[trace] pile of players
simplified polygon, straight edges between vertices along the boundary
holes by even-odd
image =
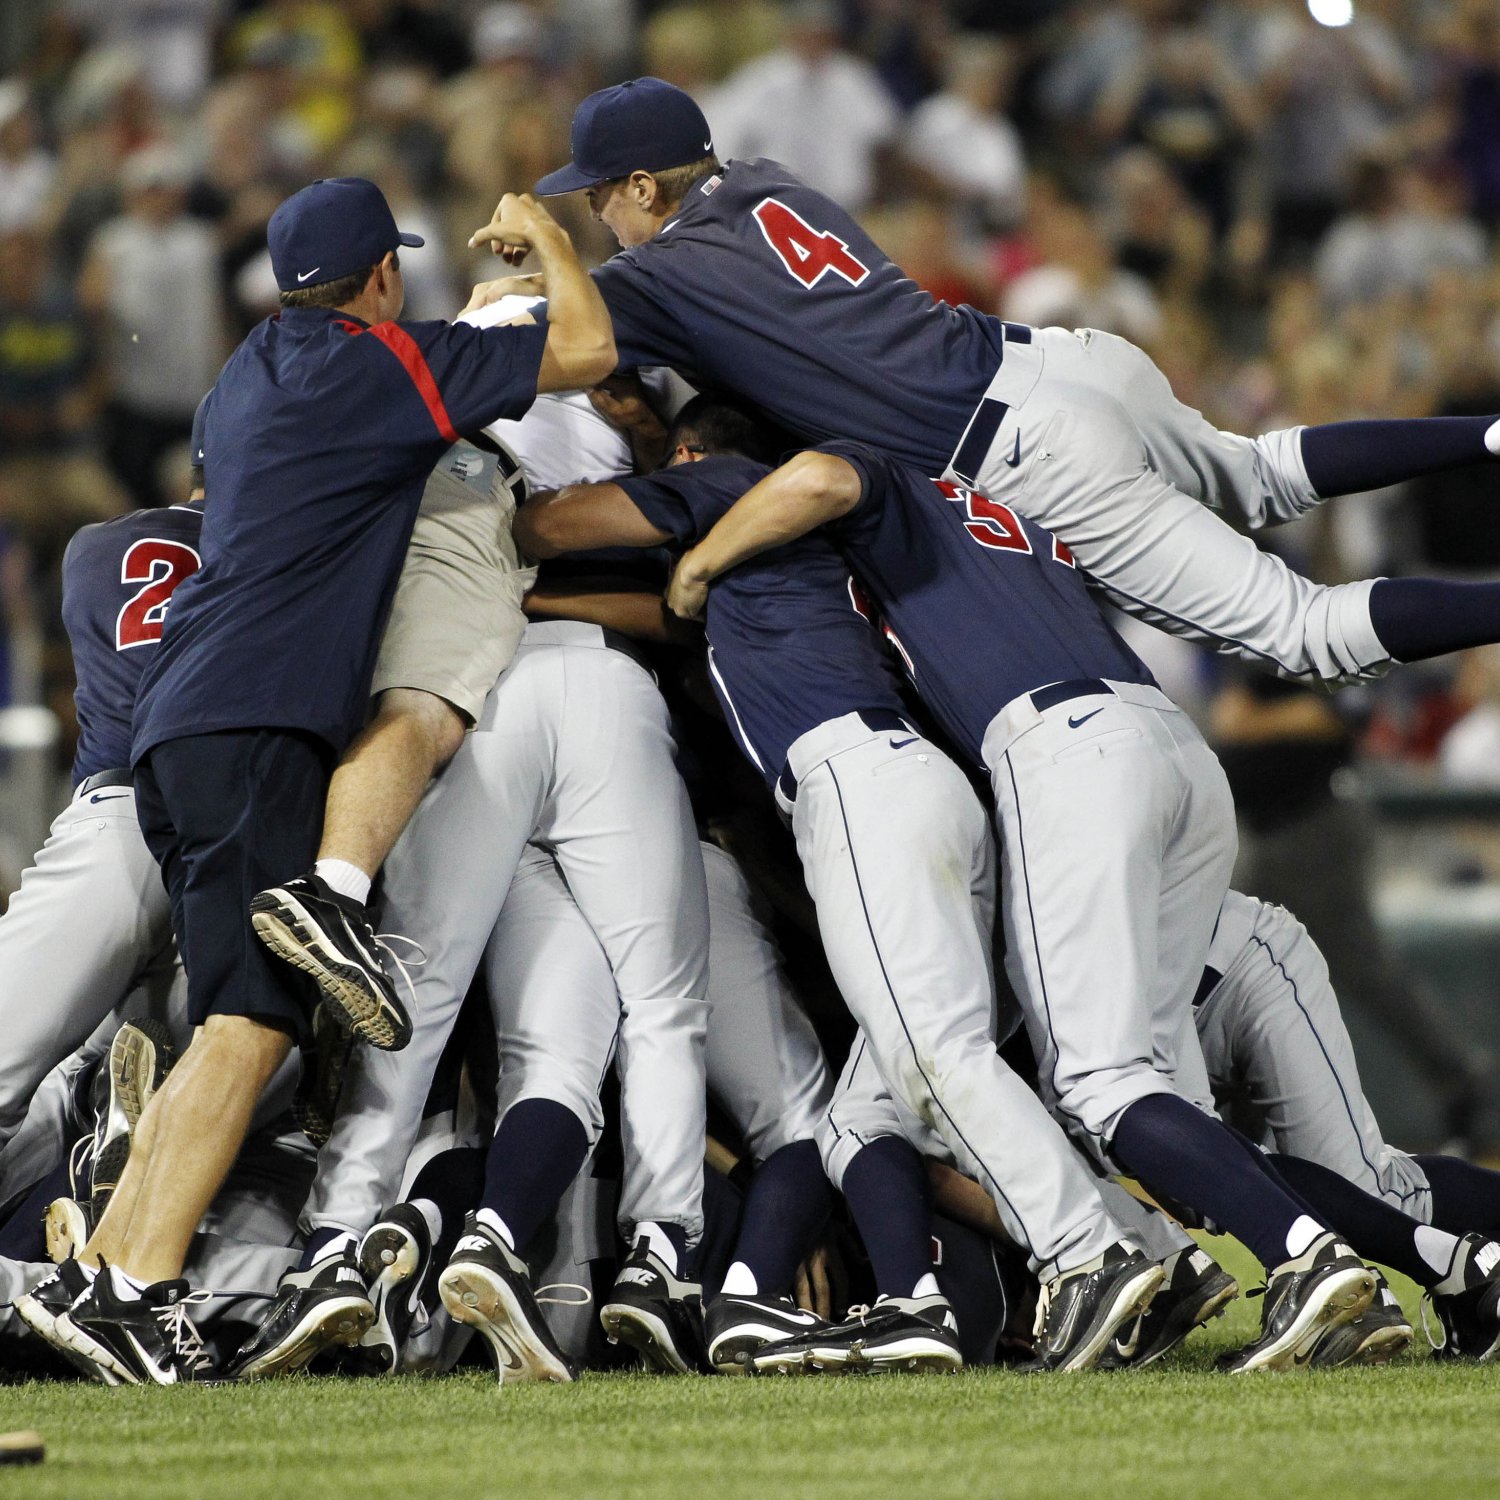
[[[1234,1233],[1266,1269],[1259,1335],[1222,1362],[1231,1373],[1388,1361],[1414,1334],[1373,1260],[1429,1291],[1448,1357],[1489,1358],[1500,1348],[1500,1174],[1390,1148],[1377,1131],[1318,949],[1291,914],[1230,890],[1234,811],[1216,758],[1100,613],[1099,597],[1193,639],[1329,687],[1500,636],[1500,587],[1402,579],[1316,586],[1221,521],[1284,522],[1333,496],[1500,455],[1500,420],[1346,423],[1243,438],[1211,429],[1137,349],[1102,332],[1025,328],[931,302],[838,208],[768,161],[719,163],[693,101],[648,78],[588,98],[574,117],[573,161],[537,191],[583,191],[624,249],[591,277],[537,200],[507,197],[476,239],[543,272],[481,287],[457,324],[400,324],[399,232],[374,187],[351,179],[315,184],[281,206],[270,230],[284,313],[249,336],[200,410],[196,500],[84,530],[65,560],[65,616],[80,675],[78,789],[0,926],[6,998],[0,1275],[30,1342],[106,1383],[271,1377],[331,1357],[371,1372],[452,1367],[476,1330],[501,1379],[569,1381],[619,1343],[662,1371],[941,1370],[1007,1356],[1044,1372],[1145,1364],[1168,1353],[1239,1291],[1182,1224]],[[809,926],[856,1033],[836,1078],[778,953],[768,901]],[[792,837],[752,836],[733,753]],[[830,1237],[863,1255],[858,1306],[828,1256]],[[1216,1097],[1258,1109],[1255,1142],[1218,1114]],[[1136,1180],[1171,1217],[1118,1186]]]

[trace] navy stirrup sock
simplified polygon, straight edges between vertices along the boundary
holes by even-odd
[[[510,1231],[519,1255],[556,1208],[558,1201],[581,1169],[589,1144],[585,1126],[568,1107],[549,1099],[527,1098],[510,1107],[501,1121],[491,1144],[486,1165],[482,1205],[496,1213]]]
[[[754,1276],[759,1291],[768,1295],[790,1295],[797,1267],[807,1255],[832,1206],[833,1191],[823,1171],[816,1143],[811,1140],[796,1141],[775,1151],[755,1172],[745,1198],[739,1236],[732,1260],[745,1263]]]
[[[1392,1267],[1429,1289],[1443,1278],[1419,1253],[1414,1237],[1420,1223],[1318,1163],[1274,1153],[1268,1158],[1279,1175],[1298,1193],[1314,1205],[1319,1212],[1362,1257]]]
[[[1432,1222],[1435,1227],[1460,1236],[1473,1232],[1500,1239],[1500,1172],[1480,1167],[1459,1158],[1439,1155],[1418,1155],[1414,1159],[1427,1176],[1432,1196]]]
[[[1486,444],[1486,435],[1500,420],[1493,416],[1462,416],[1415,419],[1346,421],[1305,428],[1301,435],[1301,452],[1308,479],[1317,495],[1324,498],[1376,489],[1438,471],[1491,460],[1498,454]],[[1500,445],[1500,431],[1491,440]]]
[[[1375,582],[1368,601],[1372,626],[1383,647],[1397,662],[1411,662],[1500,641],[1500,584],[1413,578],[1385,578]]]
[[[926,1171],[919,1153],[904,1138],[880,1137],[863,1147],[846,1168],[841,1187],[869,1256],[880,1295],[910,1297],[921,1279],[932,1272],[931,1212]]]
[[[409,1202],[428,1201],[437,1209],[441,1227],[434,1244],[433,1265],[438,1268],[446,1266],[461,1235],[466,1214],[478,1206],[484,1178],[485,1152],[477,1146],[459,1146],[437,1153],[420,1168],[408,1194]]]
[[[1204,1214],[1219,1229],[1233,1234],[1270,1270],[1300,1252],[1288,1243],[1299,1220],[1310,1219],[1320,1226],[1324,1221],[1281,1180],[1256,1148],[1224,1124],[1176,1095],[1152,1094],[1129,1106],[1121,1116],[1111,1143],[1112,1155],[1150,1190],[1154,1189]]]

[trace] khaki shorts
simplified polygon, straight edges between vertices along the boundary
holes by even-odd
[[[536,568],[522,566],[511,533],[519,477],[508,477],[509,463],[462,441],[447,452],[427,482],[374,672],[372,694],[395,688],[417,689],[442,697],[474,723],[495,680],[509,666],[526,624],[520,601],[536,580]]]

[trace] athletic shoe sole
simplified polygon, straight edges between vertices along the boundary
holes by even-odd
[[[361,1337],[357,1346],[360,1359],[366,1360],[382,1374],[394,1373],[399,1361],[398,1339],[387,1314],[392,1298],[399,1296],[415,1297],[421,1288],[406,1286],[420,1269],[421,1249],[411,1235],[398,1224],[383,1222],[374,1226],[361,1242],[359,1254],[360,1269],[370,1287],[370,1300],[376,1313],[369,1328]]]
[[[113,1386],[121,1384],[121,1378],[109,1369],[93,1360],[80,1355],[64,1338],[57,1326],[59,1320],[46,1311],[45,1307],[28,1294],[16,1300],[14,1309],[29,1329],[85,1376],[98,1383]]]
[[[860,1345],[814,1347],[789,1354],[778,1354],[773,1346],[749,1362],[757,1374],[808,1374],[953,1373],[964,1367],[961,1353],[940,1341],[915,1334],[873,1350]]]
[[[107,1384],[141,1384],[139,1375],[127,1367],[104,1345],[73,1323],[69,1315],[64,1314],[55,1320],[53,1337],[48,1342],[68,1354],[72,1360]]]
[[[312,976],[336,1020],[377,1049],[393,1051],[406,1047],[411,1035],[410,1021],[373,985],[363,967],[348,963],[332,946],[319,923],[292,894],[278,887],[255,895],[250,907],[252,927],[265,946],[286,962]]]
[[[1315,1357],[1308,1362],[1311,1366],[1322,1368],[1342,1368],[1355,1365],[1377,1366],[1386,1364],[1405,1352],[1413,1340],[1414,1331],[1410,1325],[1391,1324],[1375,1327],[1347,1352],[1333,1362],[1326,1364]]]
[[[100,1221],[124,1172],[129,1157],[134,1131],[150,1100],[164,1083],[174,1054],[169,1030],[158,1021],[147,1019],[122,1025],[112,1042],[107,1060],[110,1088],[105,1141],[97,1151],[92,1166],[90,1207],[94,1223]]]
[[[1160,1263],[1152,1263],[1142,1267],[1117,1287],[1109,1303],[1096,1318],[1094,1327],[1085,1340],[1064,1363],[1049,1368],[1062,1372],[1076,1372],[1091,1368],[1124,1325],[1145,1313],[1165,1278],[1165,1271]]]
[[[1258,1370],[1289,1370],[1305,1367],[1320,1337],[1328,1330],[1349,1322],[1366,1312],[1377,1291],[1377,1274],[1368,1267],[1360,1266],[1334,1272],[1315,1289],[1315,1294],[1280,1338],[1228,1373],[1235,1374]]]
[[[522,1304],[505,1278],[474,1261],[448,1265],[439,1279],[439,1295],[453,1320],[476,1329],[489,1343],[496,1356],[501,1383],[545,1382],[570,1383],[575,1377],[534,1332]]]
[[[57,1198],[48,1206],[44,1219],[46,1249],[50,1260],[58,1265],[80,1253],[87,1242],[89,1234],[88,1220],[80,1204],[72,1198]]]
[[[608,1303],[601,1308],[599,1319],[610,1342],[621,1343],[639,1352],[649,1368],[668,1374],[695,1374],[697,1370],[684,1360],[665,1321],[652,1312],[632,1304]]]
[[[237,1371],[235,1378],[241,1381],[267,1378],[300,1370],[321,1352],[336,1345],[351,1346],[356,1344],[373,1322],[374,1310],[367,1297],[350,1294],[325,1301],[310,1309],[287,1336],[280,1343]]]

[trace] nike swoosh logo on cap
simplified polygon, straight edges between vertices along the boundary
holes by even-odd
[[[300,283],[304,282],[319,271],[322,267],[317,267],[306,273],[297,273],[296,280]]]

